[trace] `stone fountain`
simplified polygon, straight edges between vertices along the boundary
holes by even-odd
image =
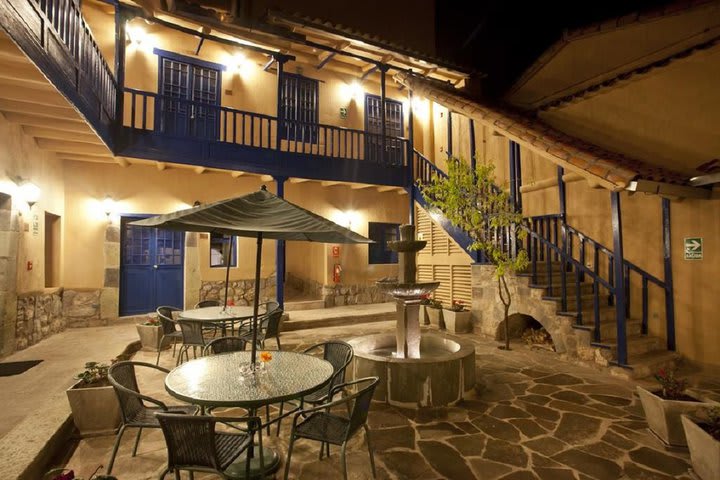
[[[475,350],[472,343],[463,339],[426,332],[421,335],[419,316],[422,297],[438,288],[439,282],[416,282],[416,253],[424,248],[427,242],[414,239],[414,225],[402,225],[400,229],[400,240],[387,243],[390,249],[399,253],[399,279],[377,281],[377,285],[396,299],[397,307],[396,334],[381,334],[359,337],[348,341],[354,347],[353,377],[358,378],[368,376],[377,376],[381,379],[373,399],[404,407],[446,406],[456,403],[473,390],[475,382]]]

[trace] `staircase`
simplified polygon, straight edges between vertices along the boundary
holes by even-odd
[[[648,334],[650,295],[664,295],[666,311],[673,311],[672,290],[666,283],[623,258],[622,276],[615,275],[616,262],[612,251],[566,223],[561,215],[546,215],[530,218],[524,228],[528,234],[525,244],[521,245],[501,234],[498,238],[509,248],[525,248],[531,261],[528,271],[516,275],[525,279],[529,288],[542,290],[542,301],[555,302],[556,314],[566,318],[580,342],[596,349],[596,358],[600,363],[622,367],[616,373],[635,378],[641,378],[652,374],[660,368],[674,365],[681,357],[674,351],[674,330],[672,315],[667,316],[667,340]],[[414,162],[416,178],[420,184],[428,182],[435,176],[446,175],[419,153],[415,151]],[[472,242],[469,236],[451,225],[447,219],[435,212],[434,217],[453,239],[465,248]],[[618,291],[615,286],[616,278],[621,278],[625,302],[620,306],[616,301]],[[426,210],[428,206],[415,186],[415,199]],[[479,255],[475,260],[483,264]]]

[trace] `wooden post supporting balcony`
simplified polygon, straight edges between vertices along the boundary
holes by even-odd
[[[281,132],[284,121],[284,109],[282,103],[282,87],[284,75],[284,63],[289,59],[284,56],[278,55],[274,57],[277,62],[277,114],[276,137],[276,150],[281,151]],[[282,303],[278,300],[281,305],[282,309]]]
[[[414,131],[413,106],[413,94],[411,90],[408,90],[408,103],[409,107],[408,118],[408,131],[407,154],[408,180],[407,184],[409,199],[409,224],[415,225],[414,192],[415,173],[414,170],[414,157],[413,153],[414,149]]]
[[[670,200],[666,198],[662,198],[663,237],[664,265],[665,295],[666,321],[667,349],[671,351],[676,351],[674,316],[674,297],[671,250],[671,221]]]
[[[381,151],[382,163],[386,164],[387,161],[386,156],[386,74],[390,66],[383,64],[378,64],[378,67],[381,73]]]
[[[115,119],[116,131],[114,134],[117,138],[118,132],[123,128],[124,120],[124,93],[126,40],[126,15],[119,3],[115,5],[115,56],[114,71],[116,79],[116,115]]]
[[[622,228],[620,198],[619,192],[611,192],[611,209],[613,237],[613,250],[614,284],[617,330],[617,364],[620,366],[628,366],[627,349],[626,324],[626,298],[625,277],[623,272],[624,262]]]

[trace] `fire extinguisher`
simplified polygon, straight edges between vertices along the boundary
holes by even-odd
[[[340,283],[340,275],[341,277],[342,268],[340,264],[334,264],[333,269],[333,282],[338,283]]]

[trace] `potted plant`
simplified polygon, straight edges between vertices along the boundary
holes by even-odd
[[[720,479],[720,406],[713,406],[696,415],[690,416],[683,414],[681,418],[689,448],[693,472],[702,480],[713,480]]]
[[[442,302],[438,300],[432,298],[428,298],[428,302],[426,306],[426,314],[429,321],[430,326],[434,328],[443,329],[445,328],[445,324],[443,319]]]
[[[687,447],[686,440],[681,421],[680,415],[694,412],[704,404],[699,399],[686,393],[687,381],[677,377],[675,369],[660,369],[654,376],[662,388],[653,391],[649,391],[637,385],[637,391],[645,413],[646,420],[651,431],[668,446]]]
[[[136,324],[136,328],[140,339],[143,351],[157,351],[160,347],[160,341],[162,334],[160,321],[155,317],[147,317],[143,323]]]
[[[450,308],[443,308],[443,319],[447,330],[451,333],[472,333],[473,327],[471,317],[471,312],[467,309],[462,301],[453,299]]]
[[[462,159],[450,156],[447,161],[448,169],[447,176],[435,175],[429,184],[420,185],[422,195],[431,207],[439,209],[453,225],[465,231],[472,238],[472,243],[467,250],[482,252],[485,258],[494,268],[494,277],[497,283],[498,297],[504,308],[505,345],[498,347],[510,351],[509,315],[512,299],[512,291],[506,280],[506,273],[524,271],[529,263],[527,252],[522,249],[515,251],[502,242],[502,238],[516,238],[519,244],[527,237],[527,231],[522,228],[524,221],[522,215],[510,201],[509,194],[495,184],[494,164],[477,162],[475,169]]]
[[[120,425],[120,407],[115,393],[107,378],[109,365],[96,362],[87,362],[84,370],[74,377],[79,381],[66,391],[72,413],[73,420],[82,437],[114,433]]]

